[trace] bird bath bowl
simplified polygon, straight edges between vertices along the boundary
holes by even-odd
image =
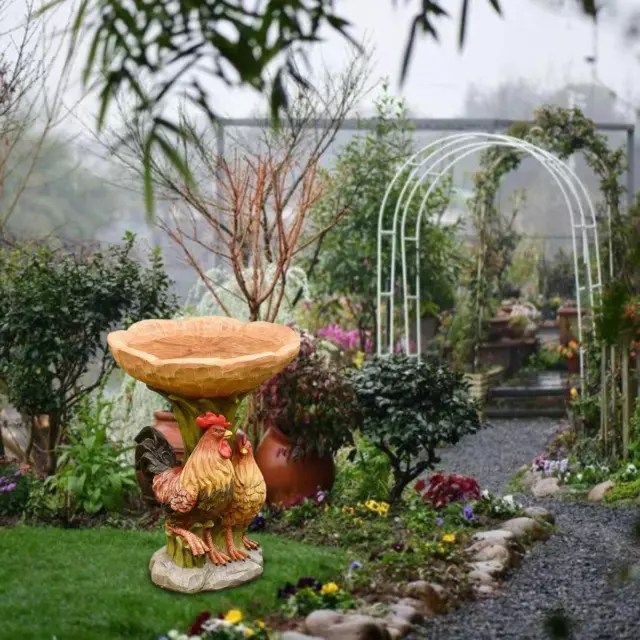
[[[236,488],[241,484],[235,457],[219,461],[213,452],[218,446],[213,427],[209,432],[195,421],[206,413],[224,416],[223,424],[234,434],[236,412],[243,399],[263,383],[286,367],[298,354],[300,343],[298,334],[288,327],[264,322],[245,323],[228,318],[214,316],[176,320],[146,320],[133,324],[129,329],[109,333],[108,343],[115,360],[124,371],[168,400],[179,425],[185,448],[183,466],[179,466],[171,449],[161,435],[143,429],[136,439],[136,467],[148,475],[158,498],[155,481],[164,472],[171,480],[168,484],[176,491],[187,491],[187,503],[193,498],[195,505],[182,512],[173,508],[181,502],[158,499],[167,509],[167,546],[155,554],[151,564],[152,580],[165,588],[186,592],[217,589],[239,584],[248,578],[238,566],[252,564],[232,562],[217,567],[214,556],[197,549],[203,539],[210,548],[212,540],[218,545],[221,540],[221,528],[226,507],[216,507],[217,502],[208,495],[204,506],[196,501],[214,490],[216,465],[220,463]],[[249,559],[260,565],[255,571],[262,572],[261,553],[251,550]],[[201,443],[198,455],[189,460],[206,432],[208,440]],[[230,437],[220,425],[216,425],[222,439]]]

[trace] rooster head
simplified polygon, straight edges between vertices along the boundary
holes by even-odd
[[[228,429],[231,425],[222,414],[218,415],[208,412],[195,418],[195,423],[200,427],[207,430],[206,437],[210,440],[215,440],[219,441],[218,450],[220,454],[223,458],[228,459],[232,457],[232,450],[227,440],[234,434]]]
[[[246,456],[252,452],[252,446],[246,434],[239,428],[236,433],[235,440],[235,449],[242,457]]]

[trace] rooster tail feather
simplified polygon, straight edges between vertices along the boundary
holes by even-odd
[[[143,496],[146,501],[152,504],[156,503],[153,488],[153,479],[158,475],[179,465],[175,452],[163,434],[153,427],[146,426],[142,429],[135,438],[136,445],[134,454],[135,468],[138,473]]]

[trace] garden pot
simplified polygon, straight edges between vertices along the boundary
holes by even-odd
[[[177,420],[171,411],[156,411],[154,414],[155,421],[154,428],[163,434],[175,452],[179,462],[183,462],[184,452],[184,445]]]
[[[509,335],[509,326],[510,318],[507,316],[499,316],[492,318],[488,321],[487,336],[488,341],[492,342],[496,342]]]
[[[270,427],[266,432],[256,451],[256,461],[264,477],[267,489],[267,502],[273,505],[288,507],[320,490],[329,491],[333,485],[335,477],[335,467],[333,457],[329,455],[319,456],[311,451],[298,459],[291,458],[292,445],[278,428]]]

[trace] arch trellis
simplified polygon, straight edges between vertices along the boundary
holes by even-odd
[[[586,292],[586,302],[591,309],[597,303],[602,287],[602,272],[599,248],[596,210],[585,186],[568,164],[543,147],[514,136],[480,132],[451,135],[428,144],[408,159],[397,171],[386,192],[380,207],[378,230],[377,275],[377,354],[391,353],[395,344],[394,318],[396,283],[397,239],[399,230],[401,269],[402,273],[404,350],[409,355],[421,359],[420,304],[420,228],[430,197],[458,162],[475,153],[501,148],[514,150],[521,156],[530,156],[540,163],[561,192],[571,224],[576,293],[581,379],[584,386],[584,351],[583,347],[582,294]],[[428,186],[419,204],[414,235],[407,235],[408,217],[415,197],[426,182]],[[404,182],[394,208],[390,226],[385,226],[388,198],[404,177]],[[388,283],[383,283],[383,243],[386,237],[391,239],[391,250]],[[412,289],[408,277],[407,250],[410,245],[415,253],[415,281]],[[412,353],[410,347],[410,307],[412,302],[415,308],[416,352]],[[383,326],[385,305],[389,317],[388,338],[383,340]],[[584,272],[581,277],[578,248],[581,244]],[[607,202],[607,217],[611,220],[611,205]],[[500,162],[505,158],[499,154],[495,162]],[[519,157],[509,169],[517,167]],[[595,275],[592,268],[592,253],[595,266]]]

